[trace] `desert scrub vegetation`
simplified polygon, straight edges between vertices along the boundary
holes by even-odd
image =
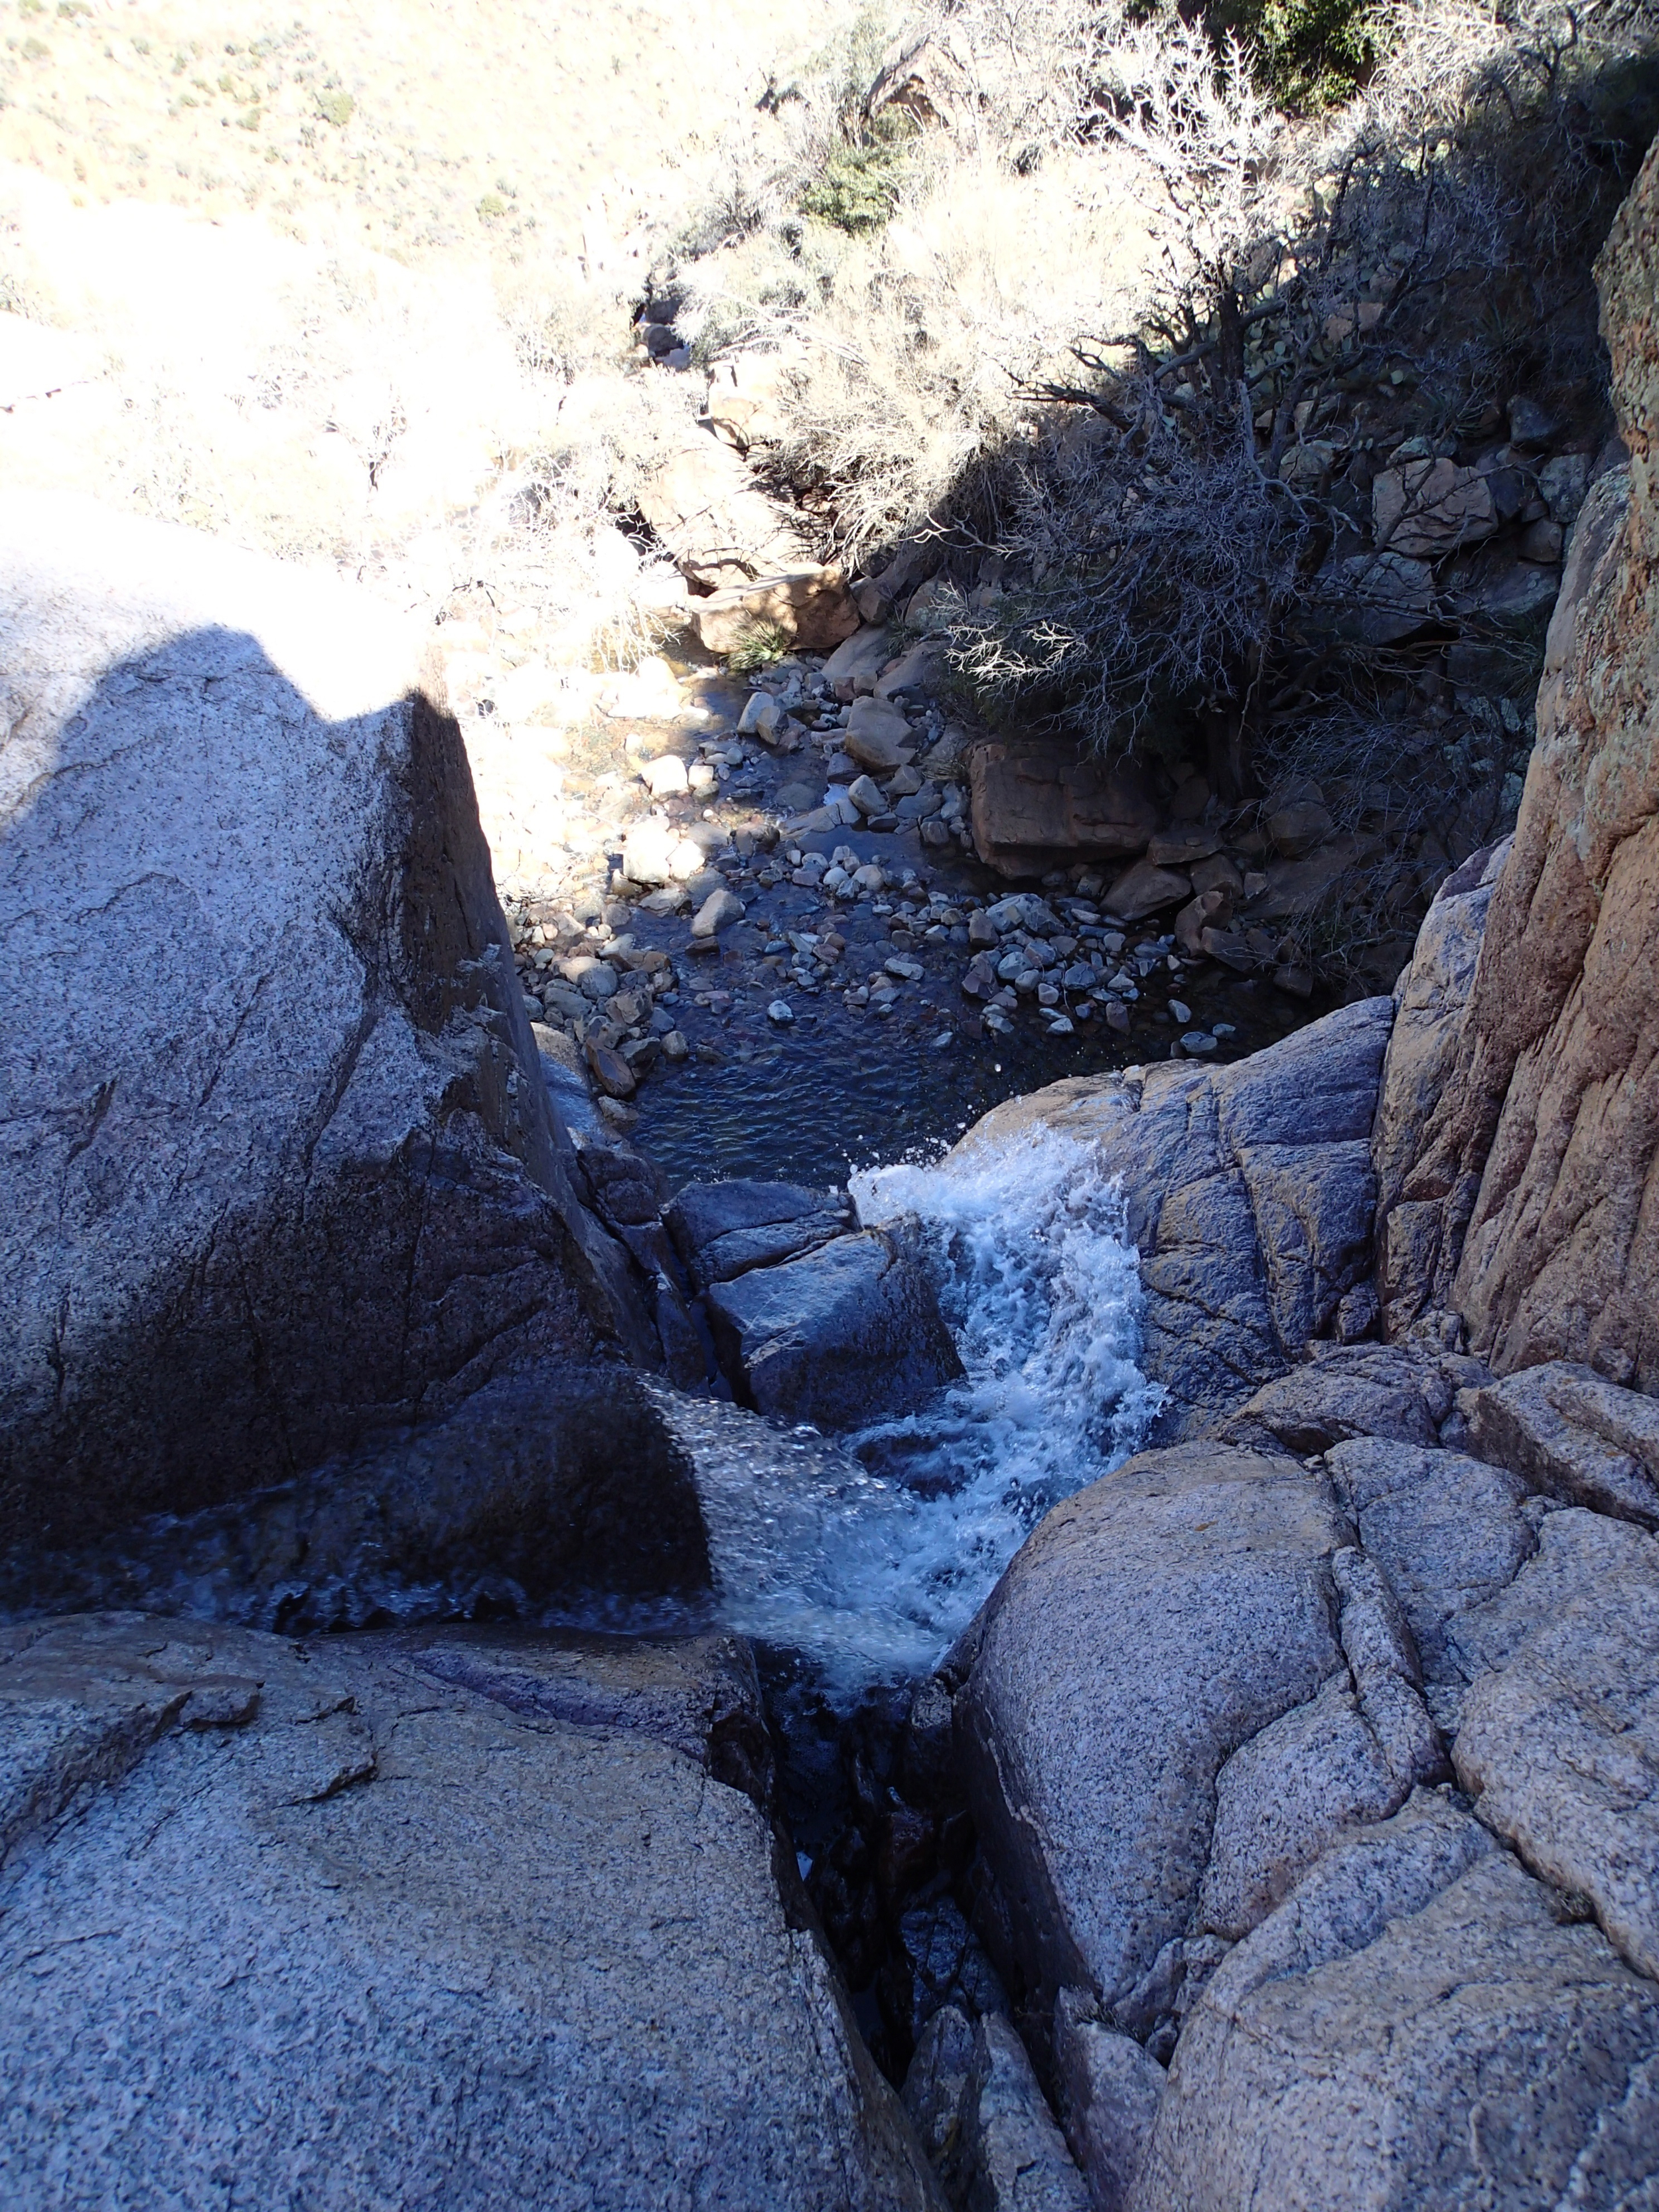
[[[781,137],[751,154],[723,210],[692,223],[653,271],[653,298],[704,363],[770,351],[781,365],[765,423],[746,434],[751,462],[812,519],[826,551],[878,576],[896,551],[928,547],[926,617],[969,703],[989,721],[1201,769],[1224,804],[1246,810],[1308,786],[1365,866],[1324,947],[1338,965],[1397,935],[1446,865],[1507,826],[1530,738],[1529,704],[1564,534],[1608,428],[1595,320],[1593,256],[1655,127],[1655,13],[1648,4],[1473,6],[1458,0],[1199,19],[1061,0],[970,0],[901,22],[855,100],[833,61],[814,83],[772,89]],[[885,222],[848,232],[812,214],[811,180],[895,109],[911,125]]]
[[[689,387],[642,376],[630,357],[632,319],[649,255],[724,174],[723,133],[751,125],[769,75],[793,66],[790,32],[749,0],[611,0],[557,21],[515,0],[368,9],[353,1],[308,18],[254,1],[232,21],[199,0],[134,0],[120,10],[56,15],[27,0],[9,37],[0,4],[0,315],[5,361],[47,346],[64,399],[0,416],[0,462],[9,481],[73,489],[298,560],[328,562],[428,612],[464,588],[544,611],[562,649],[608,661],[654,641],[674,612],[673,576],[623,525],[668,429],[696,413]],[[855,12],[830,0],[814,37]],[[40,25],[42,52],[24,52],[25,21]]]
[[[1626,93],[1651,27],[1644,12],[1603,21],[1604,51],[1589,52],[1577,20],[1543,21],[1524,39],[1471,9],[1399,18],[1393,52],[1364,95],[1316,133],[1298,134],[1261,99],[1240,47],[1182,26],[1133,30],[1121,48],[1115,131],[1156,179],[1170,209],[1155,283],[1136,324],[1073,346],[1075,374],[1029,384],[1029,397],[1087,416],[1085,434],[1048,424],[1016,459],[1002,550],[1024,586],[996,611],[956,626],[957,662],[984,696],[1006,702],[1050,697],[1102,746],[1135,744],[1194,716],[1226,730],[1219,781],[1237,793],[1251,784],[1253,750],[1369,705],[1390,670],[1389,630],[1412,635],[1435,589],[1429,556],[1462,552],[1483,532],[1407,511],[1373,535],[1374,477],[1394,457],[1426,507],[1444,477],[1497,444],[1511,395],[1548,392],[1558,410],[1596,411],[1600,398],[1592,256],[1650,129],[1646,101],[1627,142],[1604,131],[1607,78]]]

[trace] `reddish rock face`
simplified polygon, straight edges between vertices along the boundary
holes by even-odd
[[[1472,1347],[1504,1371],[1559,1358],[1585,1362],[1618,1382],[1659,1391],[1659,526],[1652,462],[1659,382],[1659,159],[1650,156],[1604,251],[1600,273],[1616,406],[1632,465],[1599,478],[1577,524],[1539,696],[1538,733],[1512,854],[1495,890],[1454,1066],[1398,1195],[1413,1212],[1413,1280],[1395,1286],[1401,1312],[1449,1298],[1468,1322]]]
[[[1139,769],[1130,763],[1114,767],[1065,747],[1012,739],[978,745],[969,758],[975,847],[984,861],[1010,879],[1036,875],[1080,859],[1127,858],[1144,852],[1158,822],[1158,811]]]

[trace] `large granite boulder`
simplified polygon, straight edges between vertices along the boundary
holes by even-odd
[[[1271,1909],[1322,1844],[1346,1820],[1393,1811],[1438,1757],[1421,1707],[1415,1744],[1399,1710],[1414,1701],[1414,1659],[1358,1573],[1352,1532],[1328,1484],[1293,1461],[1220,1445],[1190,1444],[1144,1454],[1051,1511],[1015,1559],[975,1622],[957,1713],[958,1740],[981,1847],[995,1884],[994,1934],[1006,1970],[1040,2012],[1066,1986],[1095,1992],[1109,2023],[1143,2037],[1167,2031],[1187,1976]]]
[[[1362,2205],[1376,2212],[1553,2212],[1568,2205],[1611,2212],[1651,2203],[1659,2178],[1659,1986],[1629,1970],[1597,1929],[1580,1922],[1454,1805],[1423,1791],[1396,1815],[1329,1850],[1277,1911],[1222,1962],[1197,2003],[1176,2053],[1131,2204],[1135,2212],[1274,2212]]]
[[[749,1771],[726,1762],[734,1718],[762,1735],[751,1665],[729,1638],[657,1650],[467,1631],[292,1642],[123,1614],[0,1632],[0,2191],[7,2204],[165,2201],[188,2212],[246,2198],[352,2212],[371,2204],[584,2212],[714,2201],[756,2212],[924,2212],[939,2201],[912,2130],[860,2042]]]
[[[0,637],[9,699],[0,756],[0,1541],[76,1540],[151,1510],[186,1510],[292,1475],[374,1430],[441,1413],[515,1359],[619,1345],[642,1359],[661,1357],[627,1256],[581,1204],[530,1035],[456,726],[421,691],[409,632],[356,592],[181,530],[138,523],[71,501],[13,495],[0,502]]]
[[[1015,1143],[1039,1126],[1091,1148],[1105,1174],[1121,1176],[1129,1234],[1139,1253],[1145,1299],[1141,1366],[1170,1396],[1156,1435],[1162,1440],[1206,1434],[1261,1386],[1304,1358],[1309,1341],[1364,1333],[1375,1310],[1369,1288],[1375,1182],[1369,1144],[1393,1005],[1382,997],[1344,1008],[1245,1060],[1216,1069],[1184,1060],[1117,1074],[1068,1079],[992,1110],[962,1139],[962,1150]]]
[[[1651,1200],[1659,1127],[1659,721],[1650,709],[1659,677],[1659,523],[1650,456],[1659,409],[1659,155],[1650,154],[1598,265],[1615,406],[1632,464],[1596,481],[1575,526],[1538,700],[1538,729],[1511,854],[1495,888],[1456,1052],[1434,1109],[1410,1146],[1395,1146],[1388,1198],[1405,1216],[1388,1242],[1390,1303],[1453,1304],[1468,1322],[1471,1348],[1504,1372],[1558,1358],[1587,1363],[1613,1382],[1659,1390],[1659,1218]]]
[[[1040,2041],[1054,1990],[1053,2058],[1069,2137],[1100,2201],[1157,2212],[1252,2205],[1638,2205],[1659,2185],[1659,1540],[1627,1519],[1559,1503],[1535,1475],[1416,1437],[1357,1433],[1305,1464],[1224,1443],[1147,1453],[1051,1514],[1022,1550],[952,1661],[957,1733],[986,1863],[981,1923]],[[1095,2093],[1075,2084],[1081,2054],[1111,2061],[1098,2130],[1087,2123]],[[1116,2037],[1125,2033],[1173,2063],[1161,2099]]]

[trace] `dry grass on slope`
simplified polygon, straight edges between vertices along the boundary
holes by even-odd
[[[339,5],[306,19],[260,1],[234,11],[188,0],[0,0],[0,470],[9,482],[78,489],[287,556],[338,564],[409,605],[434,608],[472,583],[545,617],[571,652],[625,653],[651,632],[667,575],[617,528],[655,448],[696,405],[690,383],[641,374],[631,356],[630,319],[651,253],[724,172],[729,134],[750,131],[769,70],[790,65],[789,32],[750,0],[619,0],[574,10],[481,0]]]
[[[790,31],[756,0],[610,0],[610,4],[535,7],[518,0],[406,0],[392,7],[343,0],[305,15],[272,0],[232,9],[191,0],[6,0],[0,10],[0,155],[57,180],[88,204],[125,197],[156,200],[214,217],[258,209],[277,227],[306,234],[326,211],[346,218],[358,241],[410,260],[455,252],[510,265],[589,247],[601,259],[624,248],[629,232],[672,214],[681,169],[703,157],[764,90],[769,73],[794,60]],[[846,11],[832,6],[813,25],[815,40]]]

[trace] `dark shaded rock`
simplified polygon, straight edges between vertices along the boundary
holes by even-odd
[[[448,1420],[410,1431],[301,1478],[183,1517],[157,1516],[76,1551],[20,1547],[0,1569],[0,1605],[11,1616],[111,1607],[216,1619],[300,1633],[460,1616],[532,1616],[551,1605],[697,1599],[710,1589],[710,1563],[692,1458],[665,1426],[653,1400],[625,1369],[547,1370],[500,1378],[477,1393]]]
[[[785,1224],[825,1212],[840,1211],[850,1217],[850,1206],[835,1193],[790,1185],[740,1179],[711,1183],[694,1182],[684,1186],[665,1211],[664,1218],[678,1251],[688,1265],[709,1243],[735,1232]]]
[[[0,514],[8,551],[1,626],[11,701],[0,753],[0,1030],[4,1073],[0,1109],[0,1541],[79,1540],[155,1510],[187,1510],[293,1475],[374,1431],[444,1413],[519,1359],[586,1354],[607,1338],[643,1360],[660,1357],[626,1256],[581,1204],[524,1007],[457,724],[422,687],[409,632],[350,589],[181,531],[14,495]]]
[[[624,1101],[632,1096],[636,1085],[635,1077],[628,1062],[619,1052],[590,1037],[585,1044],[585,1054],[594,1081],[606,1097]]]
[[[909,1410],[962,1371],[926,1267],[903,1243],[885,1231],[867,1231],[842,1237],[806,1255],[709,1286],[705,1301],[720,1358],[735,1394],[757,1410],[834,1428],[858,1425],[878,1413]]]
[[[1652,311],[1659,234],[1659,165],[1650,156],[1616,222],[1598,266],[1616,412],[1632,467],[1610,469],[1593,484],[1577,521],[1549,632],[1531,757],[1511,854],[1496,888],[1453,1063],[1402,1174],[1400,1200],[1413,1208],[1412,1274],[1431,1273],[1425,1304],[1453,1305],[1468,1324],[1470,1346],[1501,1373],[1558,1360],[1584,1362],[1618,1383],[1659,1389],[1659,1218],[1650,1200],[1659,1139],[1659,728],[1652,714],[1659,588],[1652,486],[1645,459],[1659,415],[1659,328]]]
[[[1073,860],[1126,856],[1144,851],[1158,823],[1158,809],[1139,772],[1131,763],[1112,767],[1078,749],[1035,741],[1002,740],[975,745],[969,756],[974,836],[980,857],[1006,878],[1036,876]]]
[[[750,1269],[799,1256],[847,1232],[850,1225],[848,1211],[837,1208],[798,1217],[792,1220],[731,1231],[704,1244],[689,1263],[694,1288],[702,1291],[712,1283],[728,1280]]]
[[[1134,921],[1187,900],[1193,893],[1190,877],[1143,859],[1115,878],[1104,896],[1107,910],[1124,921]]]

